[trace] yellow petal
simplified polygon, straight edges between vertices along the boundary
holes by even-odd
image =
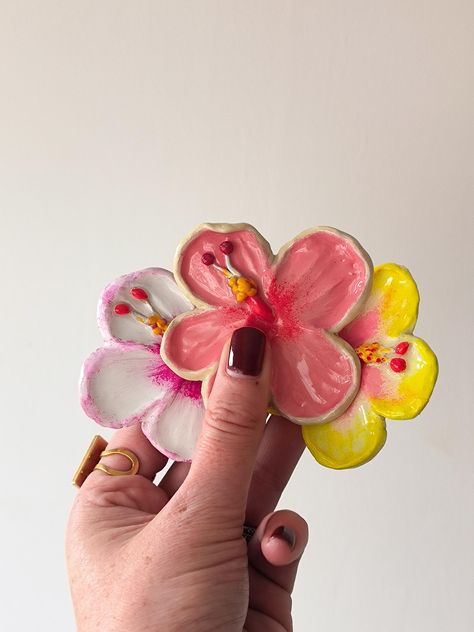
[[[411,333],[416,323],[418,313],[419,295],[415,281],[407,269],[397,264],[388,263],[377,266],[374,272],[372,292],[369,301],[377,301],[380,312],[380,333],[392,337],[396,337],[402,333]]]
[[[357,467],[371,460],[382,448],[386,439],[385,419],[375,412],[367,398],[360,392],[348,410],[335,420],[322,424],[303,426],[302,431],[304,441],[316,460],[322,465],[335,469],[343,469]]]
[[[426,342],[419,338],[409,335],[402,335],[396,342],[408,341],[409,345],[407,353],[401,357],[407,362],[406,370],[400,373],[392,372],[389,362],[380,367],[381,377],[380,389],[376,396],[371,395],[370,400],[374,408],[378,413],[386,418],[395,419],[411,419],[420,413],[428,402],[436,382],[438,371],[438,364],[436,356]]]
[[[403,333],[411,333],[416,323],[418,311],[419,297],[417,287],[411,275],[407,269],[394,263],[387,263],[375,267],[374,272],[371,291],[363,310],[356,318],[343,329],[340,335],[354,347],[386,337],[396,338]]]

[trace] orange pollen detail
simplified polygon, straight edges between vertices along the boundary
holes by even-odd
[[[251,279],[247,278],[243,276],[231,276],[228,280],[228,284],[238,303],[239,302],[243,302],[246,298],[254,296],[257,294],[257,288],[255,282]]]
[[[127,303],[119,303],[115,305],[114,312],[119,316],[129,315],[140,323],[151,328],[153,334],[159,336],[163,335],[168,328],[168,324],[167,320],[163,318],[151,301],[148,293],[145,289],[138,287],[133,287],[130,291],[131,296],[136,300],[145,302],[152,313],[147,315],[137,309],[133,306]]]
[[[203,264],[207,266],[212,266],[224,275],[227,279],[228,284],[238,303],[242,303],[245,299],[257,295],[257,287],[255,281],[243,275],[232,265],[230,257],[234,247],[231,241],[225,241],[220,244],[219,248],[225,257],[225,267],[216,263],[216,259],[213,253],[209,252],[204,253],[201,259]]]
[[[258,294],[257,283],[252,279],[243,275],[240,271],[233,266],[230,255],[234,252],[234,246],[231,241],[226,240],[220,244],[219,249],[224,254],[225,260],[225,267],[217,264],[215,255],[211,252],[206,252],[202,255],[201,260],[204,265],[213,267],[221,273],[227,278],[227,282],[237,302],[240,303],[246,302],[253,314],[265,320],[271,321],[275,318],[272,309]]]
[[[150,326],[152,329],[153,334],[158,335],[163,335],[168,328],[168,324],[166,320],[162,318],[159,314],[154,314],[146,318],[146,324]]]
[[[360,360],[366,364],[381,364],[390,361],[390,368],[397,373],[405,371],[407,364],[406,360],[399,356],[406,354],[410,343],[404,342],[398,343],[393,349],[382,346],[379,342],[371,342],[369,343],[365,343],[357,347],[355,350]]]
[[[361,361],[367,364],[379,363],[377,364],[383,363],[387,361],[387,355],[391,350],[385,347],[383,347],[377,342],[372,342],[363,344],[356,348],[356,352]]]

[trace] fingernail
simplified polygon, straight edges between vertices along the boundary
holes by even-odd
[[[270,539],[277,538],[286,542],[289,546],[292,551],[295,546],[296,540],[296,536],[294,531],[290,528],[285,527],[281,526],[274,531],[270,537]]]
[[[227,366],[229,374],[233,375],[254,376],[259,375],[262,369],[265,349],[266,338],[264,333],[258,329],[251,327],[243,327],[234,331],[231,341]]]

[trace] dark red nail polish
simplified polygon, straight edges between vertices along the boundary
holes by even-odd
[[[284,527],[279,527],[272,533],[271,538],[276,538],[280,539],[284,541],[289,545],[290,549],[294,549],[296,541],[296,536],[294,531],[290,528]]]
[[[250,376],[258,376],[262,370],[265,348],[266,338],[264,333],[258,329],[251,327],[243,327],[234,331],[231,341],[228,360],[228,371],[232,374]]]

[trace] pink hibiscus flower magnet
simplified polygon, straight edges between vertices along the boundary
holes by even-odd
[[[337,335],[361,310],[370,290],[372,273],[372,264],[369,256],[354,238],[333,228],[323,227],[305,231],[280,249],[277,255],[273,255],[268,242],[249,224],[202,224],[179,245],[175,258],[174,273],[178,286],[196,308],[174,318],[167,328],[161,347],[162,358],[173,371],[184,379],[203,381],[203,396],[207,395],[213,380],[224,342],[235,328],[250,326],[263,330],[272,351],[272,407],[291,420],[302,425],[326,422],[337,417],[347,409],[358,392],[360,380],[360,362],[354,347]]]

